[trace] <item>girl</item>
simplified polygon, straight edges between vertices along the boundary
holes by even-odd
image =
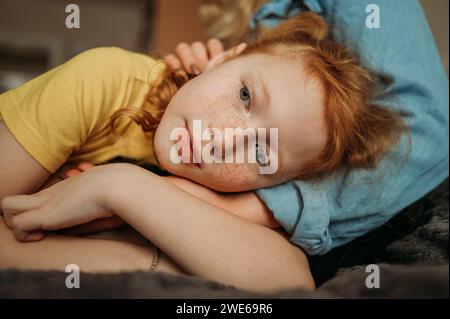
[[[280,132],[280,156],[286,159],[285,167],[280,166],[280,172],[267,178],[256,175],[254,165],[239,166],[239,175],[225,174],[225,165],[218,170],[195,173],[192,167],[172,167],[169,161],[164,167],[164,151],[157,157],[163,168],[219,190],[228,190],[229,184],[207,178],[214,174],[231,179],[237,190],[254,189],[287,181],[295,176],[306,177],[328,174],[337,168],[368,167],[374,164],[398,136],[402,126],[396,114],[381,107],[362,107],[371,97],[371,78],[343,48],[326,40],[323,32],[311,32],[324,29],[316,17],[306,18],[307,24],[294,24],[271,34],[237,58],[215,66],[181,88],[168,105],[155,136],[155,150],[158,155],[158,133],[166,124],[166,129],[180,124],[170,122],[171,117],[182,125],[185,115],[179,106],[180,98],[208,105],[209,96],[197,92],[214,92],[215,87],[225,91],[233,86],[236,77],[245,77],[242,86],[237,89],[243,112],[254,111],[252,91],[261,92],[262,83],[266,84],[271,98],[282,110],[271,108],[269,127],[277,124],[276,119],[282,118],[286,130]],[[182,193],[173,200],[163,197],[180,192],[152,175],[137,174],[134,168],[118,165],[112,167],[95,168],[87,173],[33,196],[37,201],[30,204],[31,197],[17,197],[4,200],[3,205],[8,222],[18,238],[39,239],[42,233],[32,231],[40,228],[51,229],[72,225],[115,213],[137,228],[159,246],[189,273],[251,289],[264,290],[300,285],[308,286],[308,274],[301,251],[289,245],[277,233],[255,224],[251,224]],[[214,106],[221,102],[222,109],[193,107],[194,115],[212,122],[216,118],[212,112],[226,111],[226,120],[233,126],[249,126],[245,120],[256,126],[264,123],[264,116],[257,113],[248,119],[235,114],[235,105],[229,96],[216,94]],[[303,137],[313,131],[311,140],[294,143],[291,134],[295,127]],[[157,218],[148,210],[148,215],[142,216],[142,207],[151,205],[162,212]],[[146,199],[139,195],[143,186],[156,190],[153,185],[159,188]],[[299,67],[299,55],[306,61],[300,74],[291,72],[294,65]],[[78,189],[76,196],[64,203],[57,199]],[[114,185],[111,190],[112,197],[101,192],[103,185]],[[186,212],[173,212],[182,204],[186,207],[197,208]],[[69,207],[78,207],[80,202],[88,203],[74,215]],[[49,211],[65,211],[66,215],[48,216]],[[290,85],[304,82],[298,96],[292,96],[299,88]],[[224,265],[218,256],[235,257]],[[293,101],[304,100],[302,107],[295,109]],[[246,74],[257,67],[262,75]],[[339,127],[342,123],[349,124],[347,130]],[[185,232],[189,228],[196,229],[195,234]],[[107,210],[106,214],[98,214],[98,209]],[[363,123],[367,120],[375,121],[381,117],[383,121]],[[275,64],[277,68],[272,70],[268,62]],[[272,280],[259,280],[270,275]],[[272,81],[262,77],[269,74]],[[227,100],[234,108],[227,108]],[[250,84],[258,88],[249,89]],[[379,136],[383,142],[379,144]],[[230,272],[224,266],[230,267]]]

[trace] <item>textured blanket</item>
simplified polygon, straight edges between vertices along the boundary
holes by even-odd
[[[429,194],[427,197],[431,218],[427,223],[419,227],[412,233],[399,240],[396,241],[387,246],[380,258],[382,261],[394,263],[417,264],[430,264],[439,265],[448,264],[449,240],[449,200],[448,179],[439,189]]]

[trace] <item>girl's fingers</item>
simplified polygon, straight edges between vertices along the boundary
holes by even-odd
[[[20,195],[5,197],[2,202],[2,210],[5,216],[9,214],[10,215],[15,215],[28,210],[39,208],[45,202],[45,198],[42,194],[39,193],[31,195]]]
[[[8,214],[7,219],[5,216],[5,221],[11,229],[16,240],[23,242],[36,241],[42,240],[45,236],[44,230],[41,230],[39,225],[42,225],[42,221],[41,216],[38,215],[41,213],[36,210],[32,210],[23,214],[15,215]]]
[[[29,232],[18,229],[13,229],[13,234],[17,241],[26,242],[39,241],[45,238],[45,234],[44,232],[39,230],[37,231]]]
[[[192,49],[194,56],[195,57],[197,66],[202,70],[203,70],[207,63],[209,59],[208,58],[207,48],[206,47],[202,42],[197,41],[192,44]],[[194,72],[197,70],[193,70]]]
[[[29,233],[27,237],[25,237],[24,241],[39,241],[45,238],[45,233],[43,231],[39,230],[37,231],[36,231]]]
[[[22,238],[22,240],[28,236],[31,233],[35,231],[43,230],[44,226],[43,219],[46,218],[41,211],[37,210],[30,210],[21,214],[17,214],[10,219],[10,226],[13,230],[15,234],[17,233],[16,239]]]
[[[207,45],[209,56],[210,59],[223,52],[224,52],[224,48],[222,42],[219,40],[215,38],[213,38],[208,40]]]
[[[187,72],[192,73],[193,73],[192,65],[196,65],[196,60],[194,55],[189,45],[185,43],[180,43],[177,47],[175,51],[177,55],[180,59],[183,67]]]
[[[77,168],[74,168],[70,169],[64,172],[63,175],[65,178],[69,178],[74,177],[82,173],[82,171]]]
[[[62,172],[60,176],[64,179],[74,177],[78,175],[87,170],[95,167],[95,165],[88,162],[81,162],[83,163],[76,164],[76,166],[65,170]]]
[[[82,171],[84,172],[85,171],[92,168],[96,167],[95,165],[88,162],[83,162],[79,164],[78,164],[77,168]]]
[[[181,61],[174,55],[173,54],[169,54],[164,57],[164,59],[165,63],[173,70],[178,69],[182,67]]]

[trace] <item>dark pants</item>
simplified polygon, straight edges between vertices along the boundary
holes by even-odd
[[[430,208],[432,204],[432,198],[439,195],[444,187],[448,188],[448,178],[432,191],[397,214],[384,225],[360,237],[345,245],[338,247],[323,255],[308,256],[310,266],[312,274],[318,286],[334,276],[338,269],[358,265],[374,263],[381,254],[383,249],[392,242],[410,233],[419,226],[425,224],[431,217],[432,210]]]

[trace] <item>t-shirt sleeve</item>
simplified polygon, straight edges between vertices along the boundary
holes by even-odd
[[[127,58],[123,50],[116,48],[96,48],[80,54],[63,64],[51,70],[15,89],[0,95],[0,111],[2,119],[12,134],[31,156],[49,171],[53,172],[67,160],[71,153],[77,150],[86,140],[100,122],[108,118],[111,106],[115,100],[123,81],[126,68]]]

